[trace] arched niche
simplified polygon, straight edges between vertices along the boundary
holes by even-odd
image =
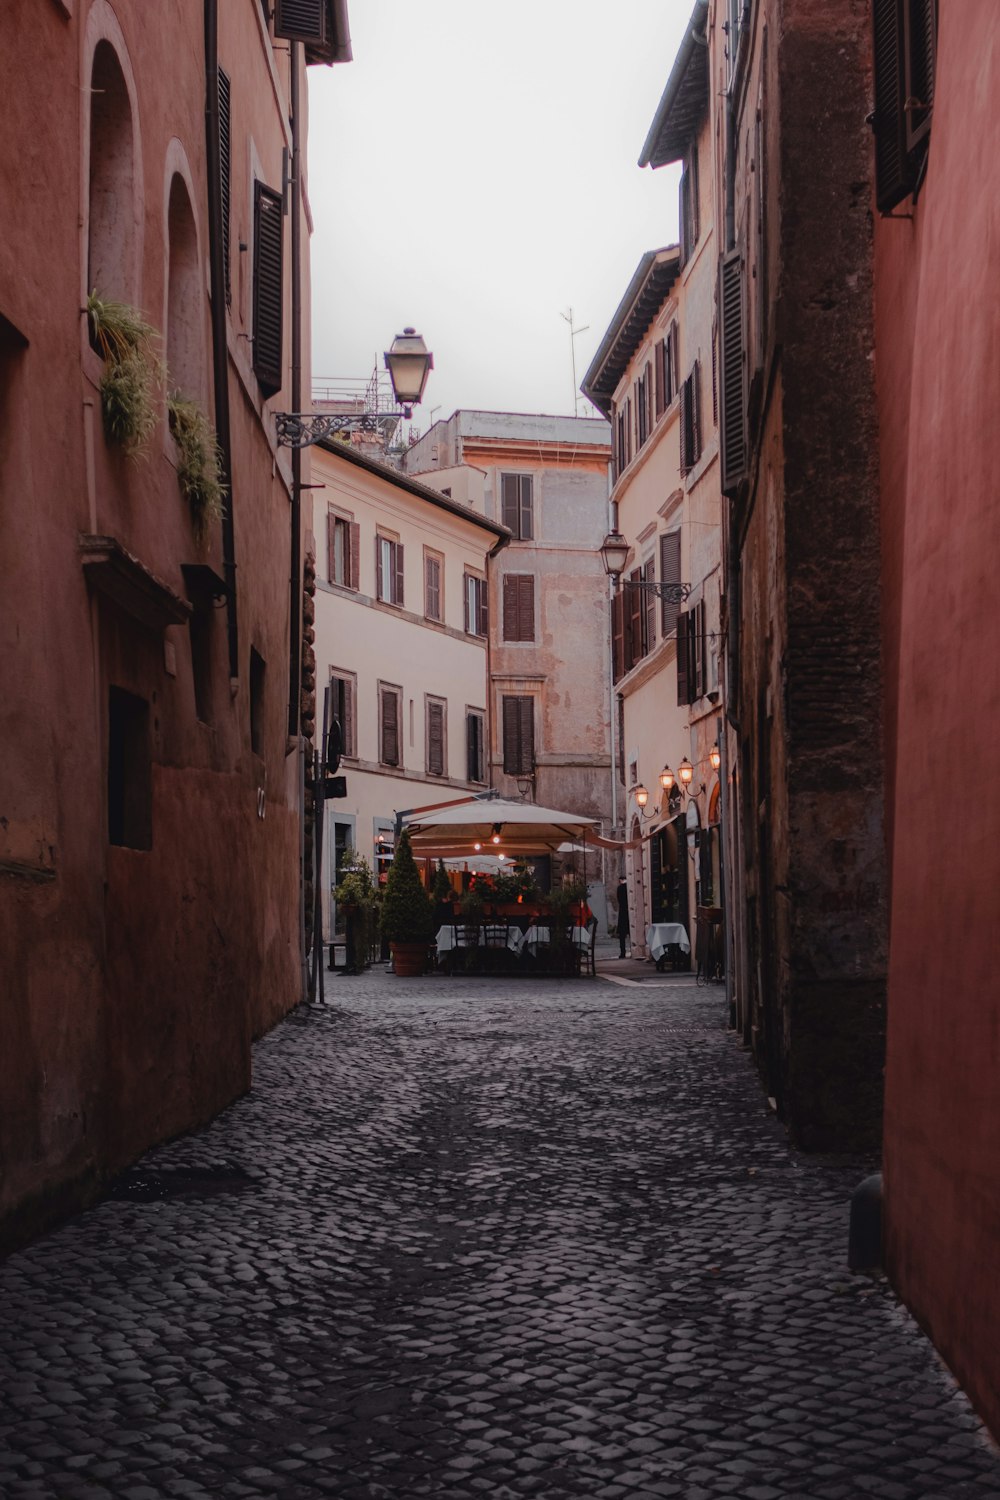
[[[135,160],[136,155],[132,103],[119,56],[111,42],[103,37],[95,46],[89,80],[90,112],[87,236],[87,289],[96,290],[102,297],[129,302],[135,302],[137,247]]]
[[[193,399],[203,400],[205,391],[204,289],[201,276],[197,228],[188,184],[180,171],[173,171],[169,178],[166,211],[167,239],[167,287],[165,317],[165,338],[169,388]]]

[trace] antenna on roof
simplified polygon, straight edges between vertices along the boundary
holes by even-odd
[[[577,383],[575,355],[575,338],[581,333],[589,329],[589,324],[577,328],[574,323],[574,316],[572,306],[565,312],[561,312],[560,316],[569,324],[570,334],[571,356],[573,391],[573,413],[574,417],[578,415],[578,403],[579,397]]]

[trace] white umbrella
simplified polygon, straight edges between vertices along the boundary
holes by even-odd
[[[405,816],[402,824],[409,832],[414,853],[423,856],[457,856],[467,853],[541,854],[556,851],[563,842],[584,840],[598,829],[597,819],[525,803],[497,799],[490,801],[474,801]],[[480,850],[473,848],[477,842],[482,846]]]

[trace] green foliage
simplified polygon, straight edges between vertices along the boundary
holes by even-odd
[[[344,850],[341,863],[341,879],[334,892],[335,899],[340,904],[370,904],[374,902],[375,888],[372,869],[365,858],[349,847]]]
[[[348,973],[361,973],[368,965],[377,927],[376,891],[371,867],[364,858],[348,847],[344,852],[341,867],[341,880],[333,892],[338,905],[349,909],[346,918],[346,968]]]
[[[104,362],[105,368],[100,387],[104,428],[108,441],[120,446],[128,457],[138,457],[148,442],[156,425],[155,393],[162,376],[162,367],[154,351],[159,333],[137,310],[126,304],[100,297],[95,289],[88,298],[86,307],[92,343]]]
[[[386,885],[382,911],[382,932],[390,942],[403,943],[431,942],[434,932],[434,916],[431,900],[423,885],[413,856],[408,833],[404,830],[396,846]]]
[[[438,903],[448,903],[452,901],[454,896],[454,891],[443,860],[439,859],[431,892],[433,900]]]
[[[463,893],[459,903],[460,912],[465,924],[477,927],[482,921],[485,910],[484,902],[481,894],[473,885]]]
[[[500,903],[516,902],[520,896],[530,901],[536,899],[539,893],[532,871],[527,867],[522,866],[499,872],[493,878],[493,888],[496,900]]]
[[[212,525],[223,518],[225,489],[221,479],[221,455],[214,429],[197,403],[175,392],[168,397],[167,408],[170,428],[178,451],[177,475],[181,490],[190,507],[196,539],[202,544],[206,543]]]

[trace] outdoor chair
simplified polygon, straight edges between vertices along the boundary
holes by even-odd
[[[596,951],[597,921],[596,917],[591,917],[586,924],[589,940],[585,946],[581,944],[580,949],[581,967],[589,977],[596,977]]]

